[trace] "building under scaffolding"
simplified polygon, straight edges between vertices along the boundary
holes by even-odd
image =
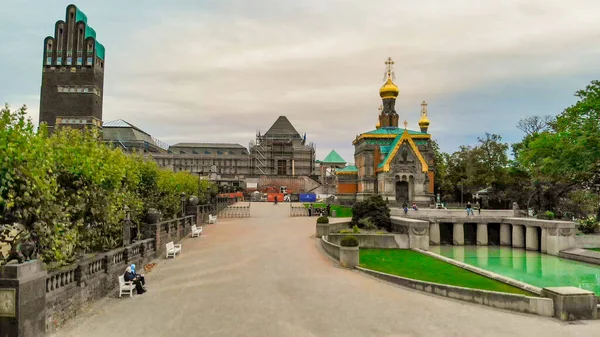
[[[259,131],[256,136],[256,140],[250,143],[249,147],[251,156],[252,173],[256,176],[266,175],[287,176],[309,176],[315,172],[315,147],[313,143],[306,143],[306,133],[302,137],[285,116],[280,116],[267,132],[263,134]]]

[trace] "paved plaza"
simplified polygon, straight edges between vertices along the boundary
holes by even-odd
[[[218,225],[205,225],[202,238],[183,240],[183,254],[175,259],[166,260],[161,256],[155,269],[146,276],[150,291],[143,295],[118,299],[115,294],[92,305],[52,336],[147,336],[280,336],[284,337],[301,336],[515,336],[597,336],[600,330],[600,321],[584,321],[570,324],[551,319],[499,310],[421,293],[388,284],[357,272],[339,268],[323,253],[314,236],[316,218],[289,218],[289,204],[252,203],[252,219],[220,219]]]

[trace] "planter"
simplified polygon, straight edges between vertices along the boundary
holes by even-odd
[[[154,224],[160,222],[161,213],[158,211],[154,209],[149,209],[145,217],[146,223],[149,224]]]
[[[359,265],[359,247],[347,247],[341,246],[340,249],[340,263],[342,267],[349,268],[354,268],[354,267]]]
[[[321,238],[324,235],[328,235],[329,233],[329,224],[325,224],[317,223],[316,226],[316,234],[317,238]]]

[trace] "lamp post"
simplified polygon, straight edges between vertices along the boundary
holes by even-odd
[[[186,194],[185,192],[181,192],[180,196],[181,204],[181,209],[182,217],[186,216],[185,215],[185,208],[186,198]]]
[[[128,206],[124,206],[123,210],[125,211],[125,215],[122,234],[123,240],[123,246],[128,246],[131,242],[131,211],[129,207]]]
[[[594,185],[597,195],[597,211],[596,220],[599,221],[600,221],[600,181],[597,181]]]

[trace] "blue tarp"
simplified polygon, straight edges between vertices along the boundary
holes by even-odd
[[[316,202],[316,194],[310,193],[301,193],[299,196],[300,202]]]

